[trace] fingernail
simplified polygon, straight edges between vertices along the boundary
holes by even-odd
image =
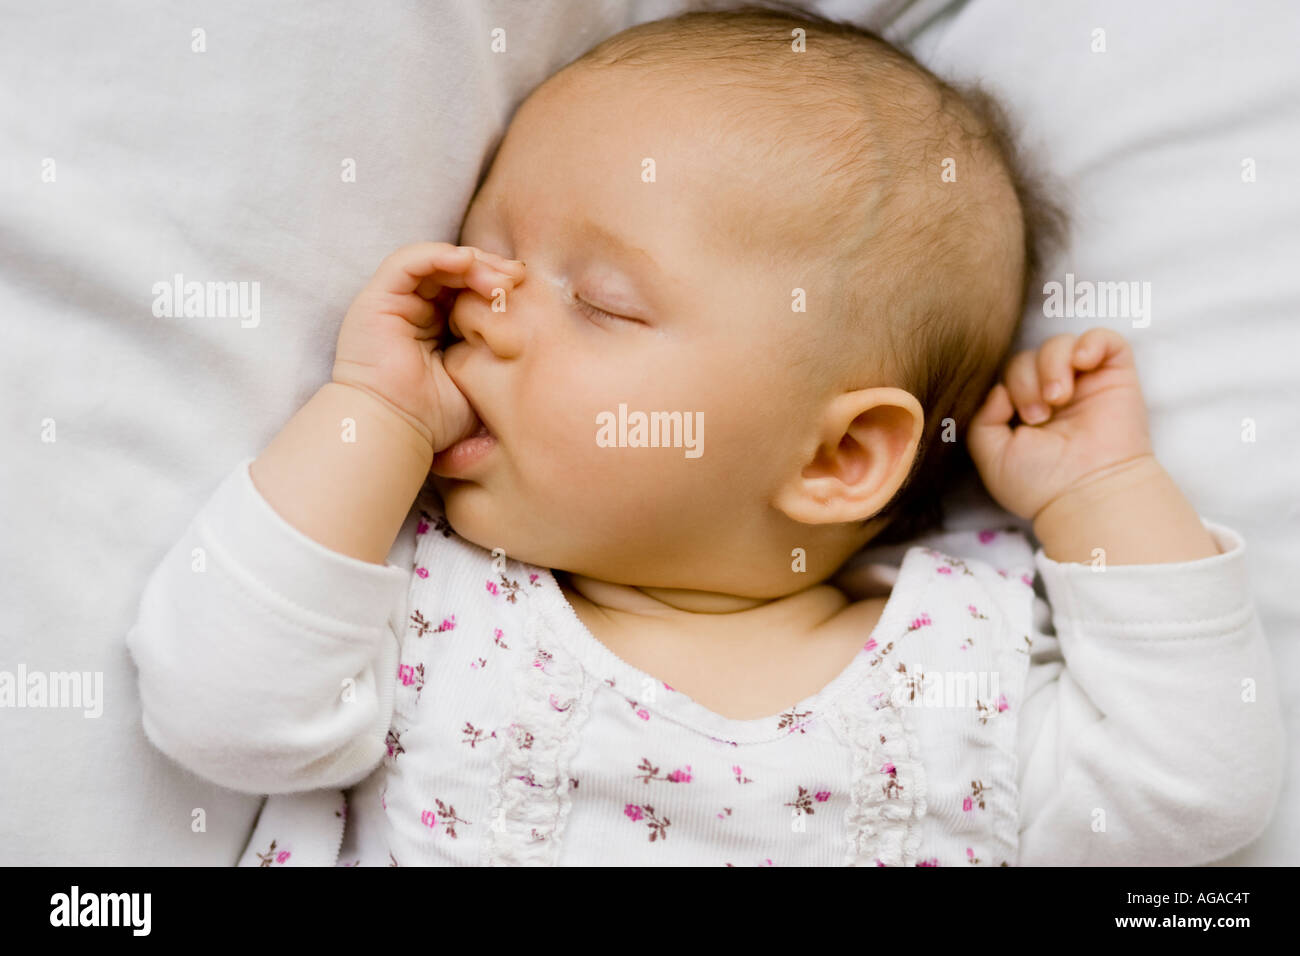
[[[1045,387],[1044,392],[1044,397],[1050,401],[1060,398],[1063,393],[1063,388],[1061,384],[1057,382],[1052,382]]]
[[[1047,419],[1048,415],[1047,409],[1043,406],[1039,404],[1035,404],[1026,408],[1024,419],[1028,424],[1037,424]]]

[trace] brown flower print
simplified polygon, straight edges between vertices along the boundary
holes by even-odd
[[[478,743],[497,736],[494,731],[485,735],[484,731],[474,727],[471,723],[467,721],[462,732],[465,735],[461,742],[469,744],[473,750]]]
[[[977,698],[976,702],[976,706],[980,716],[978,718],[981,725],[985,725],[989,719],[1008,709],[1008,705],[1005,694],[1001,694],[995,703],[991,704],[986,704]]]
[[[806,733],[806,722],[801,719],[811,716],[812,711],[798,712],[792,707],[790,710],[782,714],[778,722],[778,730],[784,730],[788,728],[791,734],[797,729],[800,733]]]
[[[782,805],[794,807],[800,814],[814,815],[813,801],[824,802],[830,798],[830,791],[822,790],[810,795],[807,788],[799,786],[796,801],[788,802]]]
[[[901,797],[904,788],[897,778],[897,767],[890,761],[883,765],[880,771],[886,778],[882,786],[882,793],[888,799],[897,799]]]
[[[432,629],[436,634],[455,629],[455,614],[444,619],[436,626],[430,621],[425,619],[421,611],[417,609],[411,616],[411,627],[416,629],[418,637],[422,637]]]
[[[425,683],[425,674],[423,662],[413,667],[409,665],[400,665],[398,674],[400,682],[405,686],[414,686],[416,693],[417,704]]]
[[[976,805],[982,810],[986,809],[984,794],[987,792],[988,788],[979,781],[971,781],[971,787],[972,791],[970,796],[965,797],[963,801],[963,810],[968,812],[973,810]]]
[[[510,580],[504,572],[498,572],[500,584],[490,581],[486,582],[486,590],[494,596],[504,594],[508,603],[516,603],[518,593],[521,588],[517,580]]]
[[[291,856],[290,852],[286,850],[276,851],[277,841],[273,839],[270,844],[266,853],[259,852],[256,854],[259,858],[259,868],[285,864]]]
[[[400,743],[400,735],[397,731],[390,729],[386,737],[387,752],[386,757],[393,759],[405,752]]]
[[[923,689],[925,677],[924,673],[919,671],[914,675],[909,675],[906,668],[905,664],[900,662],[896,670],[897,673],[901,674],[904,680],[903,686],[908,690],[908,701],[915,701],[918,691]]]
[[[882,662],[887,654],[891,652],[894,646],[892,641],[883,646],[870,662],[870,666],[874,668]],[[873,638],[864,645],[864,649],[868,651],[874,650],[877,646]]]
[[[957,568],[961,570],[963,574],[973,576],[973,572],[968,568],[964,561],[944,554],[934,549],[925,549],[930,555],[943,563],[944,567],[940,567],[936,569],[939,573],[951,574],[953,568]]]
[[[448,837],[455,839],[457,835],[455,828],[456,824],[471,825],[470,821],[457,817],[453,806],[435,798],[436,812],[431,810],[424,810],[421,815],[421,822],[425,825],[435,829],[439,826],[443,827]]]
[[[659,776],[659,768],[652,765],[648,758],[643,758],[637,769],[643,772],[636,776],[648,785],[652,779],[665,782],[684,783],[690,782],[692,778],[691,765],[686,765],[684,769],[678,769],[662,777]]]
[[[666,841],[667,829],[670,825],[670,820],[665,817],[661,820],[656,815],[654,808],[649,805],[640,806],[633,804],[627,804],[623,813],[634,822],[638,822],[645,818],[649,818],[647,824],[650,829],[649,842],[655,842],[661,835]]]

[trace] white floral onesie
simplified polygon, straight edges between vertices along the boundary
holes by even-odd
[[[1247,842],[1263,827],[1280,787],[1283,740],[1270,660],[1245,587],[1242,540],[1228,528],[1206,521],[1223,554],[1190,563],[1105,568],[1052,562],[1014,527],[932,535],[907,548],[898,567],[871,567],[891,587],[883,615],[850,664],[820,692],[768,718],[726,719],[618,658],[582,625],[549,570],[491,553],[455,535],[427,484],[383,567],[331,552],[286,524],[255,490],[244,462],[224,481],[149,581],[128,644],[139,670],[145,732],[172,759],[223,786],[268,796],[241,865],[490,865],[949,866],[1084,863],[1186,864],[1215,860]],[[206,570],[193,572],[193,548],[206,549]],[[1034,568],[1041,574],[1048,604],[1034,594]],[[1242,680],[1252,680],[1257,696],[1244,703]]]

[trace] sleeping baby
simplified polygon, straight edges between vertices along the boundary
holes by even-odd
[[[518,108],[468,208],[458,241],[408,244],[385,259],[343,318],[332,376],[259,455],[235,466],[151,576],[127,642],[138,668],[145,734],[177,763],[228,789],[267,795],[242,865],[869,865],[1196,864],[1223,857],[1262,831],[1279,793],[1283,742],[1269,655],[1250,601],[1241,536],[1199,516],[1154,456],[1130,345],[1105,327],[1061,333],[1011,356],[1051,209],[1029,182],[991,98],[948,85],[875,35],[815,17],[745,9],[656,20],[611,37],[546,81]],[[938,502],[965,461],[1001,508],[1031,523],[1038,549],[1015,527],[945,531]],[[874,585],[846,571],[865,546],[905,545],[897,565],[873,564]]]

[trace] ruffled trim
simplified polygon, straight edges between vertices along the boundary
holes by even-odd
[[[484,842],[482,864],[498,866],[555,866],[562,836],[572,805],[569,769],[580,744],[580,730],[588,720],[591,695],[581,663],[558,641],[554,640],[549,617],[544,611],[545,591],[526,592],[529,598],[527,621],[520,645],[532,662],[516,674],[517,711],[503,738],[499,761],[499,772],[490,788],[490,835]]]
[[[851,744],[853,756],[849,806],[844,815],[848,846],[844,863],[848,866],[914,866],[922,834],[920,823],[926,813],[927,780],[924,765],[919,758],[917,741],[906,725],[901,711],[886,694],[873,697],[866,694],[853,695],[834,710],[841,729]]]

